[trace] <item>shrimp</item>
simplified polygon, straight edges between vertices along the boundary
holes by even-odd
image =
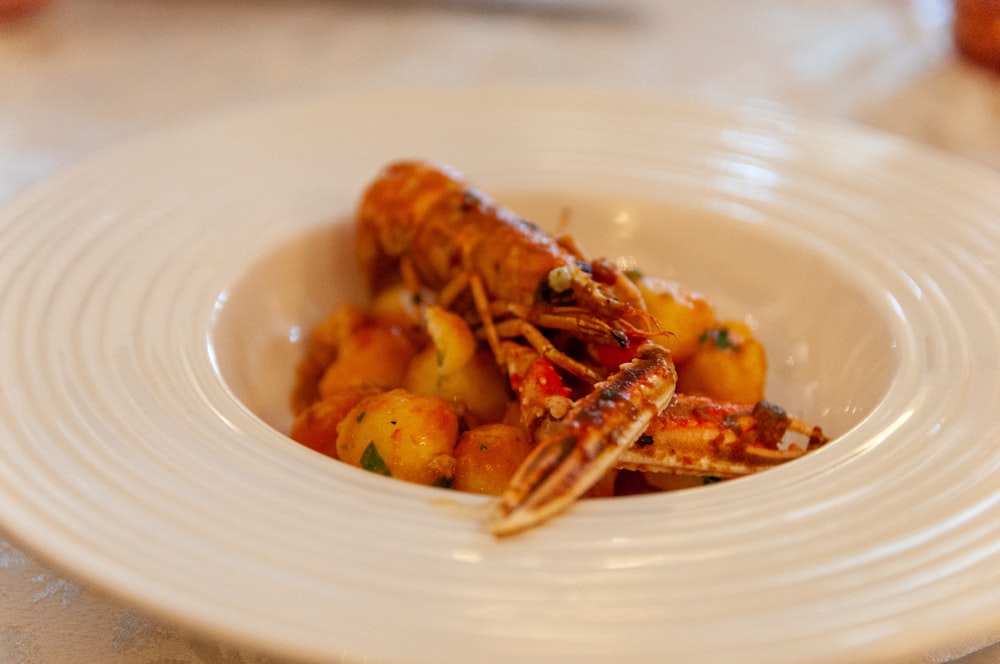
[[[558,350],[538,328],[562,331],[581,339],[627,348],[660,332],[654,318],[648,314],[638,288],[608,261],[587,261],[570,241],[558,241],[466,184],[456,171],[420,162],[404,161],[388,165],[364,193],[357,215],[356,249],[361,271],[374,293],[401,278],[414,293],[426,288],[434,294],[438,304],[477,318],[498,363],[504,365],[501,337],[521,337],[562,368],[591,382],[602,377],[594,369]]]

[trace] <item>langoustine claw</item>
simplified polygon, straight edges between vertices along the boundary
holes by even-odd
[[[720,403],[703,397],[677,394],[663,412],[653,420],[637,442],[621,453],[616,468],[728,478],[752,474],[795,459],[824,445],[828,440],[819,428],[787,415],[780,407],[764,401],[753,404]]]
[[[595,386],[593,391],[575,403],[562,420],[550,427],[511,481],[489,521],[488,528],[496,535],[508,535],[539,524],[568,508],[608,471],[616,463],[623,452],[637,440],[673,397],[677,377],[668,350],[653,344],[645,344],[638,349],[635,359],[621,366],[617,373]]]
[[[497,535],[508,535],[538,524],[572,504],[611,468],[646,472],[729,478],[752,474],[798,458],[829,442],[821,429],[787,415],[783,409],[765,401],[752,404],[723,403],[705,397],[675,393],[671,378],[673,369],[657,354],[664,350],[648,343],[639,357],[590,394],[574,404],[568,397],[570,392],[551,363],[530,348],[507,342],[508,373],[520,401],[521,424],[539,443],[496,507],[488,527]],[[632,405],[617,405],[644,399],[654,402],[634,420]]]

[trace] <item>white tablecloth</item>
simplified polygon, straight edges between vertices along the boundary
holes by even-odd
[[[219,110],[283,98],[402,85],[444,87],[498,84],[551,84],[617,88],[772,105],[803,115],[875,126],[1000,169],[1000,76],[971,66],[955,54],[950,33],[951,4],[945,0],[623,0],[602,3],[595,0],[370,0],[202,0],[183,2],[148,0],[61,0],[40,13],[0,27],[0,205],[75,159],[127,138]],[[277,662],[272,658],[181,631],[100,595],[24,552],[0,533],[0,664],[122,663],[129,664]],[[966,654],[969,644],[956,644],[952,654],[965,664],[1000,661],[1000,645]]]

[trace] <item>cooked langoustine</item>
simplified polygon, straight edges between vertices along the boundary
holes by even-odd
[[[799,457],[824,445],[829,440],[820,428],[788,415],[781,407],[763,400],[752,404],[721,402],[706,397],[675,392],[666,406],[649,423],[642,435],[617,458],[614,468],[727,478],[752,474]],[[507,360],[506,371],[518,401],[521,425],[535,441],[550,436],[552,425],[563,420],[577,404],[570,397],[571,392],[551,362],[529,348],[505,341]]]
[[[561,330],[581,339],[628,347],[659,332],[654,318],[647,314],[637,287],[619,270],[606,261],[586,261],[569,241],[559,241],[468,186],[455,171],[421,162],[403,161],[388,165],[365,192],[358,210],[356,248],[361,270],[373,292],[401,277],[414,292],[424,287],[436,293],[437,303],[478,319],[484,335],[499,364],[504,365],[501,337],[521,337],[565,370],[592,381],[601,377],[590,367],[559,351],[538,328]]]
[[[570,397],[571,392],[550,361],[530,349],[507,342],[507,372],[520,406],[521,424],[538,443],[530,459],[521,467],[502,496],[490,528],[497,535],[506,535],[528,527],[568,505],[611,468],[723,478],[752,474],[799,457],[825,444],[828,440],[820,428],[788,416],[782,408],[763,400],[754,404],[721,403],[705,397],[658,390],[663,384],[641,385],[642,376],[663,373],[665,367],[655,365],[658,347],[646,343],[635,359],[606,382],[596,385],[594,391],[575,402]],[[667,400],[654,411],[631,401],[638,395]],[[566,489],[539,492],[551,500],[543,505],[533,493],[538,486],[551,486],[562,480]],[[564,458],[574,460],[540,481],[546,469]],[[642,428],[638,437],[618,436],[621,429],[629,424]],[[588,474],[587,480],[574,484],[566,479],[574,476]],[[614,449],[623,440],[633,441]]]
[[[777,461],[793,456],[776,445],[790,422],[742,407],[717,405],[722,418],[712,419],[717,412],[674,394],[677,376],[669,351],[652,341],[661,332],[632,281],[607,260],[587,260],[569,240],[556,240],[468,186],[456,172],[421,162],[405,161],[388,166],[364,193],[357,217],[357,253],[363,274],[374,292],[401,280],[413,293],[427,293],[434,302],[464,316],[481,334],[520,395],[524,425],[537,444],[495,507],[487,527],[499,536],[532,527],[567,508],[615,464],[669,469],[671,464],[696,472],[724,476],[757,470],[753,464],[726,472],[734,458]],[[558,339],[567,335],[586,345],[613,347],[625,362],[610,370],[572,356]],[[574,400],[556,372],[556,366],[593,387],[583,396]],[[809,431],[813,448],[825,441],[820,431]],[[530,348],[506,340],[516,338],[527,342]],[[693,447],[702,450],[700,458],[688,452]]]

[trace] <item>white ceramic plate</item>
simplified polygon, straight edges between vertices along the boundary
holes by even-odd
[[[150,137],[95,157],[18,199],[0,217],[0,525],[20,542],[71,573],[159,614],[220,636],[302,659],[416,663],[471,662],[848,661],[952,653],[998,635],[1000,609],[1000,180],[992,173],[883,135],[799,120],[766,110],[581,92],[512,91],[376,93],[249,110]],[[840,437],[811,456],[758,476],[673,494],[586,502],[549,525],[508,541],[496,541],[441,500],[476,506],[481,499],[387,480],[319,456],[285,438],[286,402],[301,333],[336,301],[358,297],[346,225],[361,187],[389,160],[412,156],[453,163],[475,183],[546,226],[569,206],[573,232],[592,253],[635,256],[648,272],[679,279],[710,294],[724,313],[752,321],[771,350],[771,397]]]

